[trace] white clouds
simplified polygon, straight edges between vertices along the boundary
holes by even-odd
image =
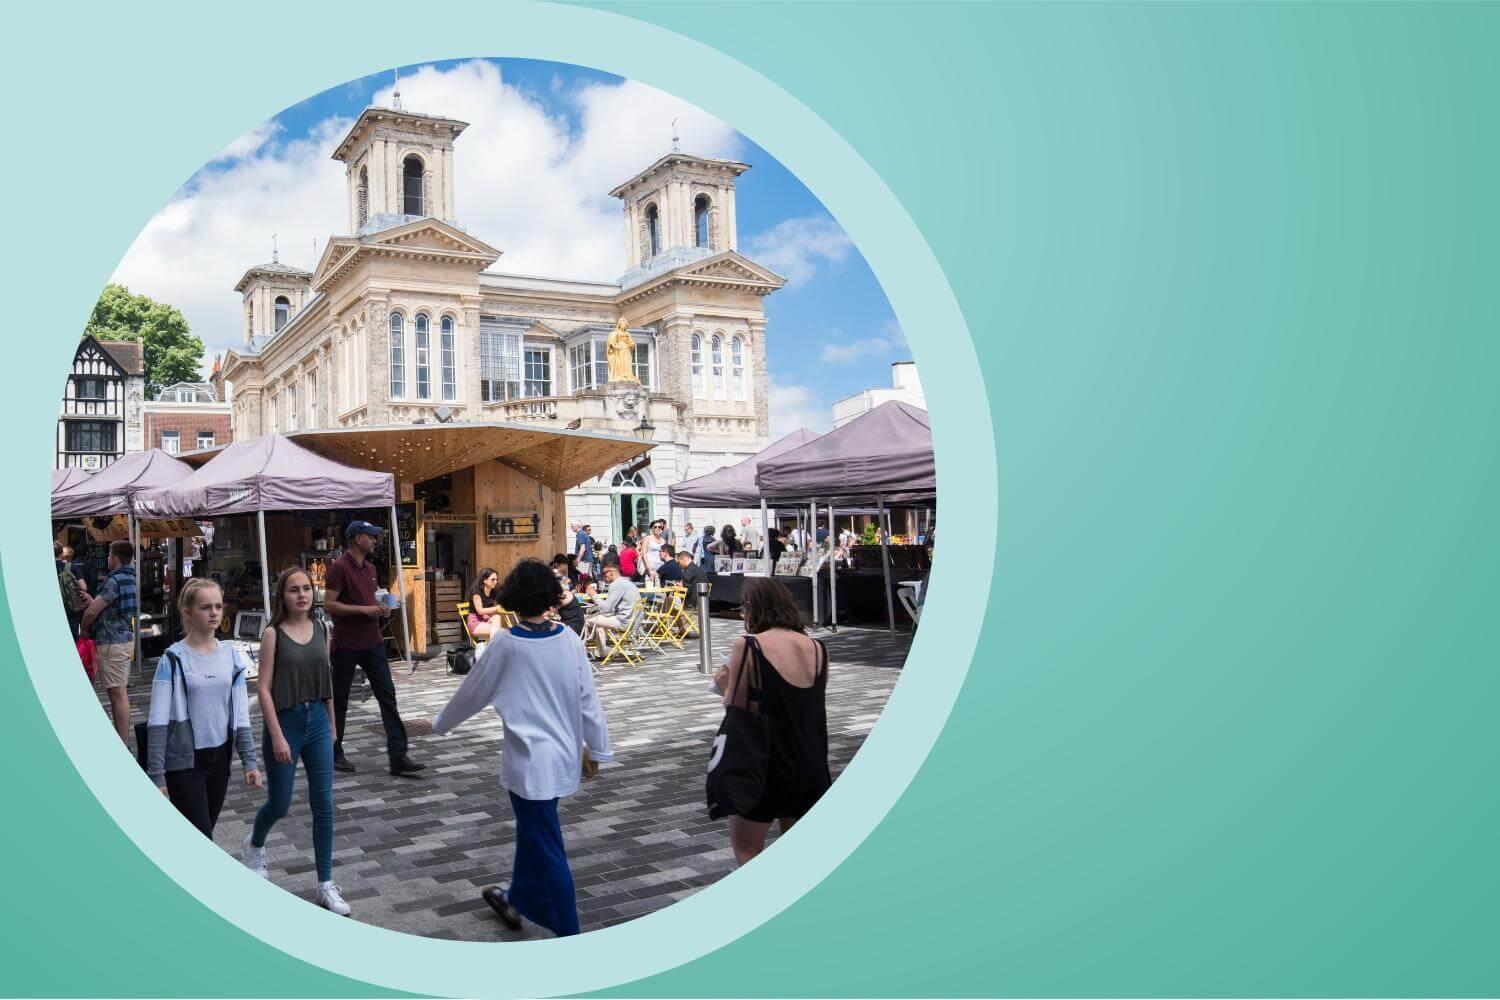
[[[457,223],[504,252],[496,271],[611,280],[626,270],[620,205],[606,193],[669,151],[674,116],[685,151],[730,158],[740,155],[740,140],[734,130],[696,107],[640,83],[591,83],[566,96],[577,122],[549,115],[545,107],[504,81],[496,63],[470,62],[444,70],[427,67],[401,78],[402,104],[411,111],[448,116],[471,124],[454,146]],[[313,246],[347,230],[344,167],[329,156],[353,119],[337,117],[320,122],[306,139],[277,143],[281,126],[269,122],[237,139],[148,223],[113,276],[133,290],[180,307],[211,353],[241,342],[241,304],[232,287],[247,267],[270,260],[272,232],[278,233],[281,262],[309,269],[315,264]],[[374,95],[374,104],[390,105],[388,87]]]
[[[212,162],[217,163],[242,159],[258,151],[273,137],[282,131],[282,125],[272,121],[264,123],[232,141]]]
[[[853,248],[852,240],[831,217],[819,215],[787,219],[750,239],[744,246],[747,255],[786,278],[788,289],[804,284],[812,278],[821,262],[835,263],[842,262]]]
[[[824,363],[848,365],[863,359],[884,360],[894,353],[906,353],[906,342],[898,324],[891,320],[884,326],[880,335],[854,341],[843,341],[824,343],[820,359]]]
[[[820,434],[832,428],[831,407],[819,399],[811,388],[805,385],[781,383],[772,375],[769,380],[769,398],[768,403],[771,438],[776,439],[804,427]]]

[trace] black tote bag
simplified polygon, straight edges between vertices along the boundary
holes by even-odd
[[[710,819],[718,819],[728,815],[744,815],[754,810],[763,796],[770,756],[770,719],[732,703],[738,698],[732,698],[713,744],[707,769],[706,796]],[[749,696],[745,701],[760,701],[759,657],[752,654],[754,637],[747,637],[745,659],[735,688],[749,680]]]

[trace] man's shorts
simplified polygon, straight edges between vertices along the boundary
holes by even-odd
[[[133,650],[133,642],[96,645],[96,668],[100,684],[105,688],[126,687],[128,683]]]

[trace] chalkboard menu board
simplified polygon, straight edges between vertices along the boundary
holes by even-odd
[[[486,540],[491,542],[522,541],[537,540],[540,536],[538,518],[536,511],[514,512],[491,512],[487,511],[485,515],[485,526]]]
[[[396,506],[400,553],[402,565],[406,567],[416,567],[418,563],[418,529],[419,501],[409,501]]]

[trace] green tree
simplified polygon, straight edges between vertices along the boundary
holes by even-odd
[[[118,340],[142,342],[147,399],[152,399],[161,388],[179,381],[198,381],[201,377],[201,365],[205,349],[202,341],[191,334],[187,320],[177,307],[158,302],[144,295],[133,295],[124,285],[109,283],[98,300],[83,334],[101,340]]]

